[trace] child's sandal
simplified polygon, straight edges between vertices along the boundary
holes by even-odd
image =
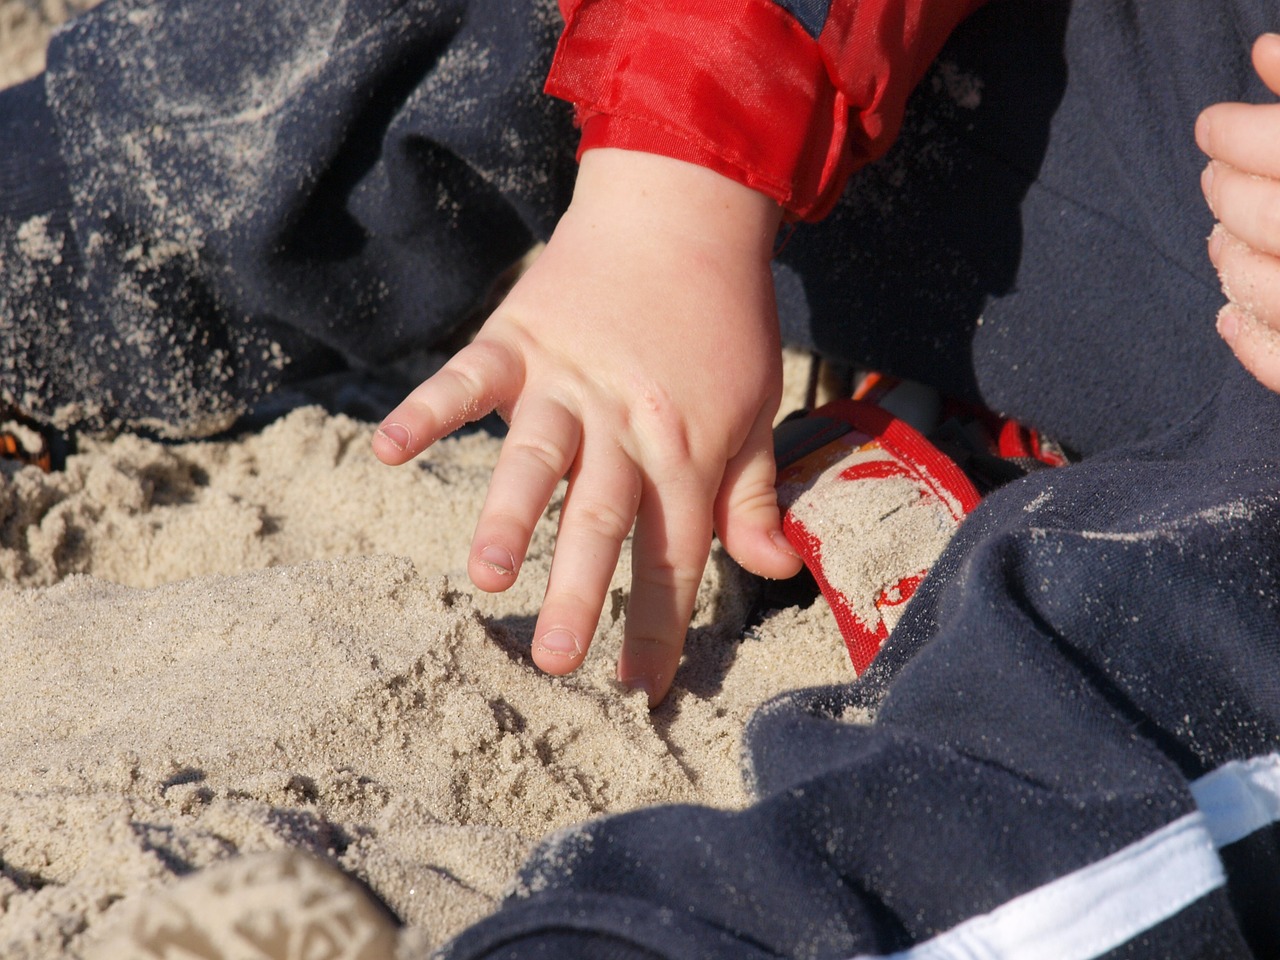
[[[963,519],[990,490],[1033,469],[1067,462],[1061,451],[1022,426],[970,405],[947,403],[926,387],[871,375],[851,399],[836,400],[806,414],[788,419],[775,428],[775,456],[779,469],[777,485],[785,535],[801,556],[834,614],[856,672],[864,671],[902,615],[903,609]]]

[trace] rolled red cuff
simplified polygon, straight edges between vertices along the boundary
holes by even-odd
[[[564,4],[567,21],[546,86],[547,92],[575,104],[583,130],[579,151],[606,145],[660,154],[706,166],[774,198],[794,217],[817,220],[833,205],[847,172],[845,159],[848,105],[831,80],[821,47],[792,17],[770,0],[745,0],[726,17],[726,4],[691,4],[684,0],[648,0],[638,3],[609,0],[582,0]]]
[[[691,3],[686,0],[561,0],[566,23],[545,90],[576,105],[583,133],[579,151],[609,145],[671,156],[713,169],[776,199],[793,219],[818,220],[832,208],[852,171],[882,155],[899,132],[907,98],[955,26],[986,0],[832,0],[817,39],[774,0],[746,0]]]

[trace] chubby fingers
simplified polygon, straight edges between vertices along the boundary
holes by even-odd
[[[1218,314],[1217,329],[1243,366],[1265,386],[1273,391],[1280,392],[1280,336],[1275,329],[1262,323],[1258,319],[1236,304],[1228,303]]]
[[[1241,171],[1268,177],[1280,177],[1280,104],[1273,103],[1261,105],[1225,102],[1208,107],[1199,115],[1195,127],[1196,144],[1206,155]]]
[[[1258,251],[1237,239],[1222,226],[1217,226],[1210,238],[1210,256],[1218,270],[1225,294],[1230,302],[1219,313],[1217,325],[1220,334],[1244,366],[1268,388],[1280,391],[1280,259]]]
[[[1212,160],[1202,172],[1201,185],[1206,201],[1214,215],[1232,236],[1260,252],[1280,256],[1280,180],[1244,172],[1221,161]],[[1280,151],[1280,138],[1276,147]],[[1280,113],[1276,121],[1280,125]]]
[[[1243,241],[1224,225],[1216,225],[1210,237],[1208,247],[1210,258],[1218,272],[1224,294],[1228,300],[1253,316],[1266,326],[1280,331],[1280,258]]]
[[[1219,222],[1209,239],[1209,252],[1229,302],[1218,314],[1217,329],[1241,362],[1263,385],[1280,392],[1280,104],[1220,103],[1205,109],[1197,120],[1195,134],[1197,145],[1211,158],[1200,182],[1207,202]],[[1280,94],[1280,36],[1265,34],[1253,44],[1253,62],[1259,76],[1272,92]]]
[[[632,547],[632,581],[626,616],[623,647],[617,667],[617,677],[625,685],[646,690],[650,706],[656,706],[667,694],[678,666],[697,593],[710,550],[712,530],[709,492],[703,482],[690,471],[681,476],[645,480]]]
[[[468,571],[473,582],[482,589],[492,592],[506,589],[514,582],[536,525],[553,494],[556,485],[564,476],[577,456],[582,430],[578,416],[563,404],[550,397],[534,396],[523,399],[513,418],[501,450],[474,535]]]
[[[1215,104],[1202,111],[1196,122],[1195,137],[1197,144],[1204,153],[1239,169],[1264,176],[1280,176],[1280,161],[1276,150],[1280,145],[1280,131],[1276,130],[1276,104],[1258,105],[1228,102]],[[1280,35],[1265,32],[1255,40],[1251,53],[1254,70],[1271,92],[1280,95]]]
[[[466,423],[480,419],[518,393],[523,379],[523,365],[515,352],[495,340],[478,339],[459,352],[439,371],[417,387],[383,419],[372,441],[374,453],[382,462],[394,465],[407,462],[437,441]]]
[[[581,664],[590,645],[625,538],[631,530],[639,503],[641,482],[638,468],[618,444],[607,438],[602,441],[584,433],[563,504],[547,588],[534,633],[532,654],[535,664],[552,675],[569,674]]]

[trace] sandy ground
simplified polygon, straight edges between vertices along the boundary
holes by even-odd
[[[654,714],[611,680],[627,574],[622,568],[588,666],[575,678],[548,680],[528,662],[529,635],[549,561],[552,527],[540,528],[519,586],[501,596],[475,595],[460,570],[498,442],[480,434],[444,443],[415,466],[387,469],[367,453],[371,426],[304,407],[260,432],[237,440],[165,446],[128,436],[86,444],[61,475],[7,468],[0,483],[0,623],[6,624],[0,680],[0,956],[49,957],[73,954],[128,900],[230,855],[295,846],[332,859],[371,886],[431,944],[493,907],[531,841],[548,831],[596,815],[669,800],[734,806],[746,801],[738,765],[738,735],[751,709],[790,686],[847,679],[850,667],[825,607],[775,611],[744,637],[754,586],[733,564],[717,556],[703,586],[685,663],[670,701]]]
[[[376,463],[369,451],[370,423],[301,407],[256,433],[222,440],[166,446],[131,436],[85,439],[63,473],[3,465],[0,480],[0,957],[78,957],[109,933],[124,909],[219,861],[241,854],[293,848],[326,858],[373,888],[407,924],[402,939],[416,950],[436,944],[495,906],[530,844],[547,831],[595,816],[673,800],[732,806],[747,802],[738,761],[740,730],[754,707],[781,690],[851,678],[849,663],[825,605],[774,610],[746,630],[759,587],[719,553],[708,569],[675,692],[654,714],[611,679],[629,570],[620,569],[588,666],[571,679],[551,680],[532,668],[527,645],[548,568],[557,502],[551,505],[518,585],[499,597],[475,593],[463,573],[469,537],[500,442],[482,433],[444,442],[413,465],[392,469]],[[40,68],[49,25],[89,3],[0,0],[0,82],[13,82]]]

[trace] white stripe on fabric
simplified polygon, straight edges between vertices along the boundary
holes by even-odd
[[[1273,754],[1244,761],[1232,761],[1191,783],[1191,791],[1200,809],[1206,816],[1210,833],[1219,848],[1235,842],[1258,830],[1280,821],[1280,755]]]
[[[1090,960],[1124,943],[1166,919],[1225,883],[1225,876],[1203,813],[1197,812],[1185,816],[1109,856],[1014,899],[886,960],[1045,960]]]
[[[1050,956],[1064,960],[1090,960],[1138,936],[1226,882],[1217,850],[1280,821],[1280,753],[1227,763],[1189,785],[1199,809],[1106,858],[1033,890],[912,948],[879,960],[1037,960]],[[876,960],[863,954],[854,960]]]

